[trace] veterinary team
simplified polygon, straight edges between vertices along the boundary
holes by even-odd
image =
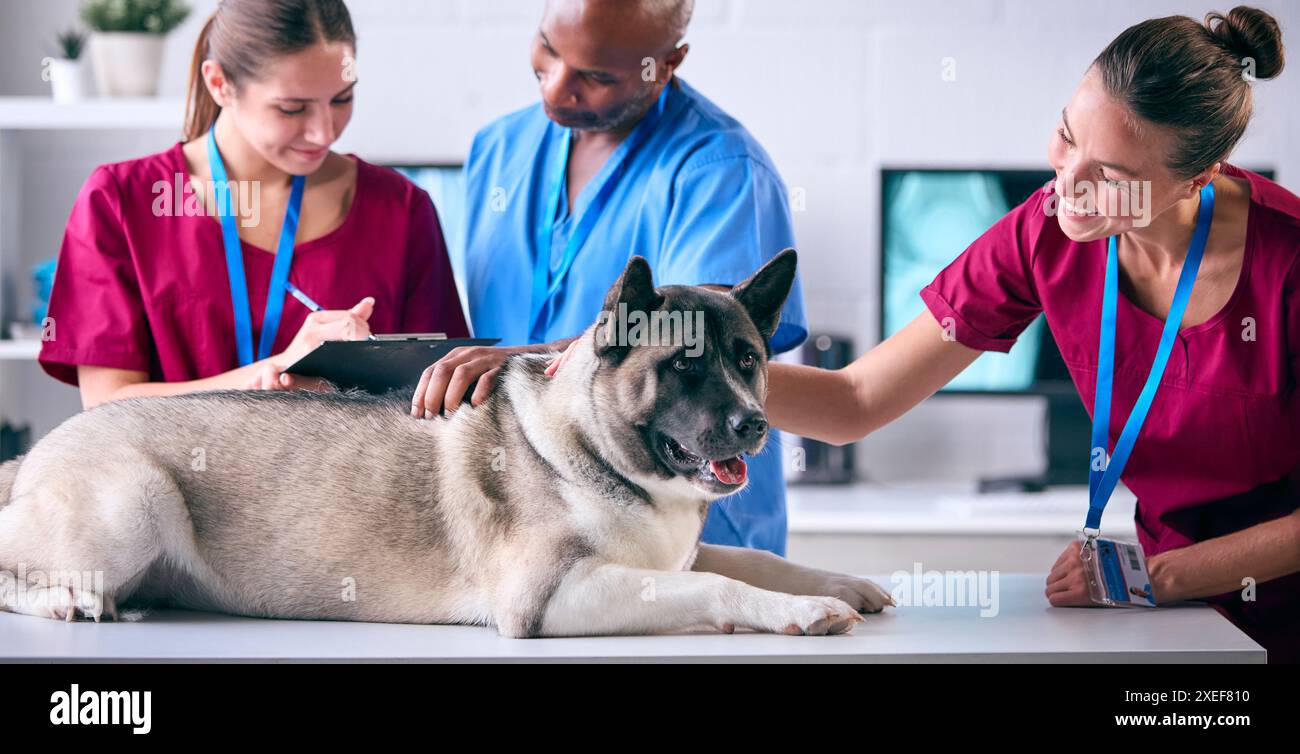
[[[1113,327],[1114,417],[1101,423],[1100,442],[1113,449],[1145,384],[1159,387],[1128,462],[1112,472],[1139,494],[1138,523],[1158,598],[1209,599],[1279,660],[1300,660],[1300,199],[1273,182],[1225,162],[1251,117],[1251,83],[1239,74],[1247,58],[1259,80],[1280,74],[1284,58],[1279,28],[1267,13],[1240,8],[1208,19],[1156,18],[1125,31],[1093,63],[1052,136],[1048,157],[1059,179],[1006,216],[921,292],[930,312],[838,373],[774,364],[768,412],[774,426],[832,441],[851,441],[889,422],[945,384],[984,350],[1006,350],[1033,316],[1044,311],[1090,412],[1105,359],[1097,347],[1103,321]],[[121,398],[227,388],[284,389],[320,387],[282,370],[324,340],[417,330],[468,335],[437,215],[427,194],[393,172],[329,150],[349,121],[355,81],[347,78],[357,39],[340,0],[223,0],[196,44],[184,141],[159,154],[99,168],[86,182],[69,219],[49,307],[59,335],[44,343],[39,362],[52,376],[80,387],[85,407]],[[412,397],[413,422],[481,402],[511,354],[564,349],[601,311],[604,294],[633,253],[649,259],[657,283],[730,288],[781,250],[796,245],[784,186],[770,158],[742,126],[675,74],[686,57],[690,1],[550,0],[531,46],[542,101],[489,124],[474,139],[464,168],[467,187],[466,285],[474,334],[503,339],[500,347],[458,349],[425,371]],[[779,434],[749,463],[749,487],[712,505],[701,540],[785,553],[786,521]],[[1115,185],[1124,180],[1151,181],[1150,225],[1137,229],[1106,204],[1074,206],[1074,184]],[[1075,544],[1052,569],[1046,596],[1054,604],[1088,604]],[[769,345],[774,355],[795,347],[807,337],[801,288],[797,279]],[[181,175],[194,187],[198,205],[159,212],[153,186]],[[202,188],[224,177],[243,188],[233,200],[263,220],[246,225],[214,211],[225,198]],[[1176,349],[1163,378],[1151,365],[1167,319]],[[1261,334],[1250,348],[1233,341],[1238,312],[1248,310]],[[287,283],[311,294],[326,310],[312,313],[285,293]],[[1259,600],[1246,604],[1237,593],[1243,574],[1260,581]],[[1061,199],[1061,213],[1043,211],[1048,196]]]

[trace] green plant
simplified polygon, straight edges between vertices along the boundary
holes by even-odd
[[[80,11],[82,19],[90,28],[100,32],[139,32],[166,34],[180,24],[189,14],[190,8],[179,0],[83,0]]]
[[[74,28],[58,33],[56,37],[61,57],[68,60],[77,60],[83,52],[86,35],[82,32]]]

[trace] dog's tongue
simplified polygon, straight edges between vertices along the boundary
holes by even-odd
[[[712,472],[717,479],[727,485],[738,485],[746,479],[746,463],[742,458],[736,457],[720,461],[710,461],[710,467]]]

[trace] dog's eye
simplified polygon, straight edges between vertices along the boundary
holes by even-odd
[[[672,362],[673,369],[679,372],[689,372],[691,369],[691,363],[685,357],[678,357]]]
[[[752,369],[756,364],[757,358],[756,354],[752,352],[748,352],[741,358],[739,363],[741,368],[747,370]]]

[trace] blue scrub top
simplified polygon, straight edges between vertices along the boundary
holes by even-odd
[[[596,319],[608,290],[634,254],[647,258],[657,285],[736,285],[783,249],[795,246],[786,189],[768,155],[745,128],[677,77],[667,92],[660,121],[628,159],[604,209],[556,293],[543,308],[542,342],[577,336]],[[476,337],[500,337],[503,345],[529,344],[531,280],[552,181],[560,169],[560,144],[568,130],[549,121],[539,103],[499,119],[477,133],[465,166],[467,200],[465,271],[472,324]],[[713,504],[702,535],[703,542],[753,547],[784,554],[786,539],[785,495],[780,434],[774,429],[764,450],[749,460],[750,483],[743,491]],[[567,195],[562,195],[549,254],[554,268],[576,223],[614,166],[611,159],[580,193],[570,214]],[[774,355],[798,346],[808,336],[800,280],[797,276],[771,344]]]

